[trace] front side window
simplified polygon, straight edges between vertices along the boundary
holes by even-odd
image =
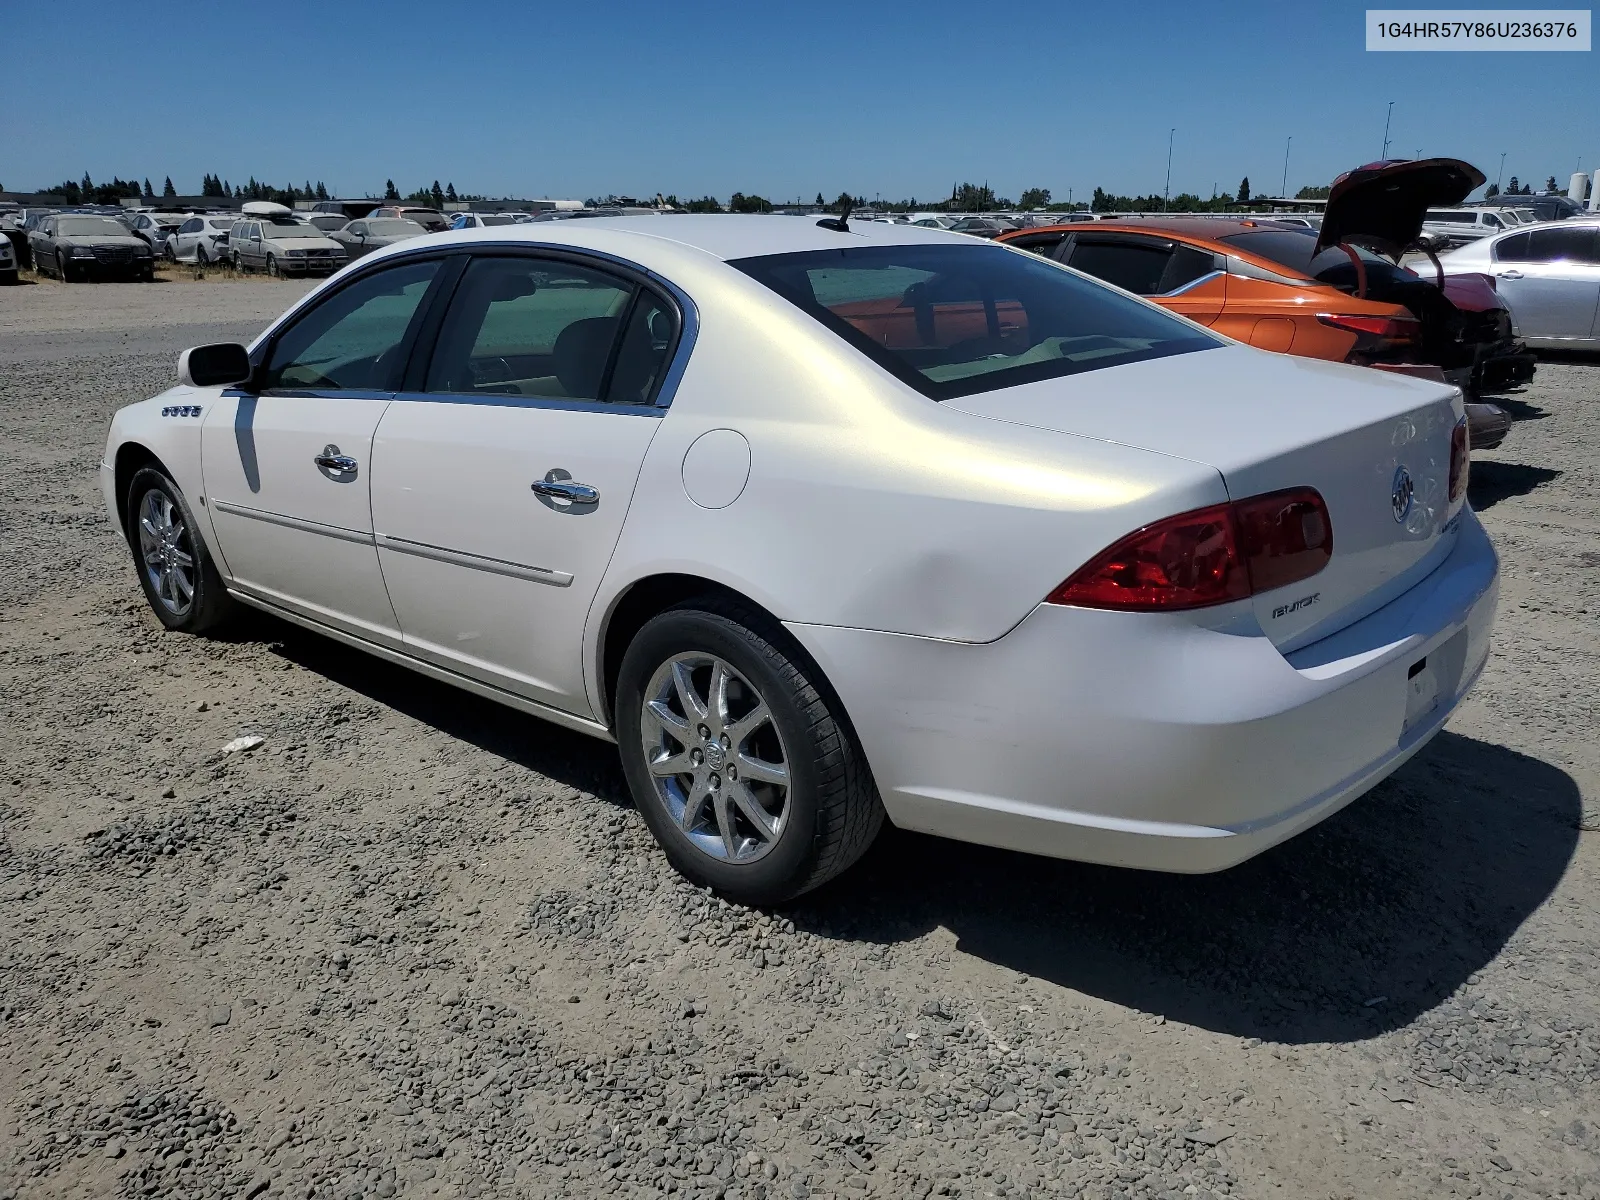
[[[1224,343],[1155,308],[1034,257],[993,245],[850,247],[734,260],[731,264],[796,305],[897,377],[930,398],[941,400],[1138,361],[1213,348]]]
[[[653,372],[646,363],[650,346],[640,347],[631,316],[636,289],[632,283],[592,268],[554,259],[485,256],[474,258],[460,281],[440,331],[425,385],[428,392],[497,394],[554,399],[639,403],[653,384]],[[619,340],[626,327],[629,334],[619,352]]]
[[[394,390],[404,366],[401,348],[407,344],[407,332],[440,265],[437,259],[394,266],[362,277],[321,302],[276,340],[269,355],[262,386],[265,391]]]

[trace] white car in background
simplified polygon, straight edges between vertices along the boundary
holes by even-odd
[[[228,262],[230,258],[229,237],[232,226],[240,219],[236,213],[194,215],[183,222],[169,238],[167,245],[168,257],[178,262],[204,264]]]
[[[1522,227],[1474,242],[1439,258],[1446,274],[1482,273],[1493,277],[1496,290],[1510,310],[1518,332],[1531,348],[1588,350],[1600,348],[1600,223],[1574,219]]]
[[[1435,735],[1483,669],[1497,594],[1498,558],[1465,498],[1469,451],[1461,393],[1448,385],[1251,349],[1038,256],[953,233],[774,216],[679,216],[551,223],[446,233],[380,250],[298,303],[251,344],[197,347],[179,357],[179,386],[114,416],[100,476],[154,615],[170,629],[200,632],[245,602],[560,725],[617,742],[634,800],[671,861],[688,877],[746,901],[776,901],[820,884],[860,857],[882,823],[1039,854],[1168,871],[1216,871],[1259,853],[1337,811],[1396,769]]]
[[[504,227],[520,223],[517,214],[507,213],[457,213],[451,219],[450,228],[454,230],[480,228]]]

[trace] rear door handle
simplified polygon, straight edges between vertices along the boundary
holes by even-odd
[[[569,472],[559,468],[548,471],[545,478],[531,484],[531,490],[543,500],[589,505],[597,504],[600,498],[598,489],[582,483],[573,482]]]
[[[343,476],[354,476],[358,469],[358,461],[353,457],[342,453],[336,444],[328,444],[320,454],[314,455],[313,460],[314,464],[325,473]]]
[[[1516,270],[1506,270],[1497,273],[1498,277],[1512,280],[1524,278],[1523,272]]]

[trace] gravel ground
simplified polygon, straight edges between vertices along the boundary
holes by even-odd
[[[303,284],[177,283],[0,289],[0,1197],[81,1196],[887,1196],[1600,1197],[1600,834],[1581,831],[1600,784],[1595,698],[1600,674],[1600,364],[1551,362],[1511,405],[1521,419],[1502,449],[1475,463],[1472,494],[1506,560],[1497,647],[1479,689],[1427,751],[1369,797],[1293,842],[1220,877],[1159,877],[1029,858],[890,832],[847,878],[780,911],[745,911],[683,884],[652,848],[608,747],[530,720],[263,617],[216,641],[160,633],[101,509],[93,474],[112,409],[166,387],[182,345],[255,333]],[[254,751],[222,751],[239,736],[264,739]]]

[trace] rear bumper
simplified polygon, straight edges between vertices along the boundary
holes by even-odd
[[[856,727],[892,822],[907,829],[1050,856],[1174,872],[1213,872],[1243,861],[1334,813],[1402,765],[1438,731],[1475,681],[1486,659],[1498,588],[1498,558],[1474,515],[1465,510],[1456,548],[1438,569],[1388,605],[1337,634],[1285,657],[1265,638],[1207,630],[1179,618],[1042,606],[998,642],[976,645],[820,626],[790,625],[835,686]],[[1425,660],[1418,682],[1436,686],[1437,705],[1408,719],[1409,673]]]

